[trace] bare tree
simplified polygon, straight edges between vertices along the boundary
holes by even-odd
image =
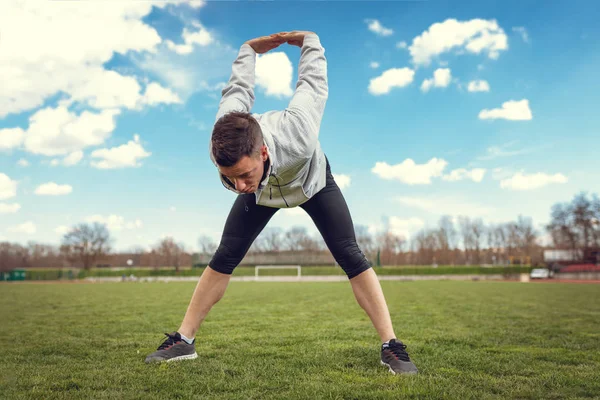
[[[471,222],[470,218],[465,216],[459,216],[459,222],[460,230],[465,254],[466,264],[469,265],[471,264],[472,258],[471,250],[473,245]]]
[[[532,219],[528,217],[524,217],[520,215],[518,218],[516,225],[519,237],[519,242],[520,251],[522,255],[531,257],[536,246],[537,237],[537,233],[533,226]]]
[[[471,231],[471,241],[474,254],[474,260],[475,264],[481,264],[481,247],[482,237],[485,232],[485,226],[481,218],[476,219],[472,220],[470,225]]]
[[[27,249],[22,246],[18,244],[14,244],[7,242],[0,242],[0,271],[8,271],[15,268],[22,268],[28,266],[29,260]]]
[[[357,225],[353,228],[355,228],[355,234],[357,243],[359,247],[367,256],[369,258],[373,257],[376,250],[375,242],[373,237],[369,231],[368,227],[363,225]]]
[[[592,197],[591,206],[593,215],[591,223],[592,227],[593,241],[593,246],[597,248],[600,247],[600,198],[596,193]]]
[[[209,236],[203,235],[198,239],[198,245],[201,253],[207,254],[211,254],[215,252],[217,248],[217,245]]]
[[[282,250],[285,246],[284,239],[282,233],[282,229],[278,227],[267,227],[262,231],[253,243],[252,248],[254,251],[265,252],[276,252]]]
[[[553,206],[551,210],[551,221],[546,228],[551,236],[555,247],[575,250],[580,248],[579,237],[572,216],[571,207],[568,203],[563,204],[559,203]]]
[[[179,271],[181,257],[184,252],[183,244],[176,242],[173,237],[165,237],[157,243],[154,249],[157,255],[160,260],[160,265],[165,266],[174,266],[176,271]]]
[[[487,231],[487,243],[488,249],[491,254],[493,264],[503,264],[505,260],[506,244],[506,238],[504,226],[501,224],[495,225],[489,224]]]
[[[587,197],[587,193],[579,193],[573,200],[570,207],[570,212],[572,215],[572,222],[579,238],[579,246],[585,252],[594,245],[594,223],[593,223],[595,215],[592,202]]]
[[[184,254],[185,254],[185,246],[181,241],[180,243],[176,243],[174,244],[173,253],[173,263],[176,272],[179,272],[180,267],[182,263],[182,259]]]
[[[85,269],[89,270],[94,263],[100,258],[106,255],[110,252],[110,247],[111,237],[106,225],[96,222],[90,225],[84,223],[77,225],[64,235],[61,246],[61,252],[69,261],[74,262],[80,261]]]
[[[452,255],[452,251],[456,246],[456,238],[457,234],[452,217],[445,215],[440,218],[439,223],[439,227],[435,234],[436,235],[440,252],[439,261],[444,264],[449,264],[454,262]]]
[[[504,225],[505,227],[505,233],[507,241],[507,253],[509,257],[514,257],[517,253],[520,246],[520,241],[518,225],[514,222],[509,222]]]
[[[400,264],[400,259],[406,240],[404,237],[393,233],[388,231],[382,233],[378,235],[377,241],[380,247],[380,257],[382,265],[396,265]]]
[[[298,226],[293,227],[285,233],[284,238],[285,247],[289,250],[293,251],[312,250],[318,250],[320,247],[318,243],[312,238],[307,234],[306,228]]]

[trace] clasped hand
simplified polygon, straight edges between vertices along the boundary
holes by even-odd
[[[290,32],[281,32],[269,35],[270,36],[264,36],[249,40],[245,43],[250,45],[256,53],[261,54],[265,53],[279,46],[284,43],[300,47],[302,47],[304,36],[314,32],[306,31],[294,31]]]

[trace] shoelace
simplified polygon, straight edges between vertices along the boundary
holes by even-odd
[[[181,340],[174,334],[164,333],[168,337],[167,338],[158,348],[158,350],[162,350],[175,344]]]
[[[408,347],[405,344],[401,343],[393,342],[395,343],[390,343],[388,348],[399,360],[409,362],[410,360],[408,353],[404,350]]]

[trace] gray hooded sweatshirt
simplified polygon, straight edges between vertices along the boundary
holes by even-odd
[[[298,79],[295,91],[287,107],[281,111],[271,111],[261,114],[251,113],[260,125],[269,156],[268,168],[264,179],[255,193],[256,204],[277,208],[294,207],[307,201],[326,185],[326,160],[318,139],[320,126],[328,95],[327,64],[323,48],[317,35],[312,33],[304,37],[298,69]],[[250,113],[254,103],[255,66],[257,54],[249,44],[243,44],[232,67],[232,73],[228,83],[223,90],[216,121],[228,112],[237,111]],[[225,187],[239,194],[229,180],[219,173],[219,177]],[[212,141],[209,141],[209,152],[211,160],[218,166],[212,152]]]

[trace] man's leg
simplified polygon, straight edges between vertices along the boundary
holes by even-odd
[[[254,193],[247,195],[238,195],[227,218],[220,243],[213,257],[198,282],[179,330],[168,337],[158,350],[147,357],[146,361],[167,361],[172,359],[195,358],[194,337],[200,326],[211,309],[223,296],[233,271],[241,261],[256,238],[278,209],[256,205]]]
[[[194,338],[197,331],[212,307],[222,298],[230,280],[231,275],[215,271],[209,265],[204,271],[197,284],[178,332],[188,338]]]
[[[353,222],[346,202],[331,173],[329,162],[327,160],[327,170],[326,187],[301,206],[310,216],[319,230],[332,254],[349,278],[356,300],[370,318],[383,343],[381,350],[381,363],[389,367],[391,373],[416,373],[417,369],[410,360],[405,350],[406,346],[401,342],[396,340],[387,304],[379,281],[369,262],[358,246],[356,240]]]
[[[200,279],[195,290],[179,330],[180,333],[189,338],[194,337],[202,322],[210,310],[222,297],[228,284],[233,271],[241,261],[256,238],[278,209],[257,205],[254,194],[248,195],[239,195],[234,204],[227,219],[219,247]]]
[[[385,342],[396,337],[393,328],[389,312],[380,283],[369,262],[359,248],[356,240],[353,222],[346,202],[331,173],[329,162],[327,162],[327,171],[326,186],[309,200],[301,206],[311,217],[337,262],[346,273],[350,281],[356,300],[370,318],[382,341]]]

